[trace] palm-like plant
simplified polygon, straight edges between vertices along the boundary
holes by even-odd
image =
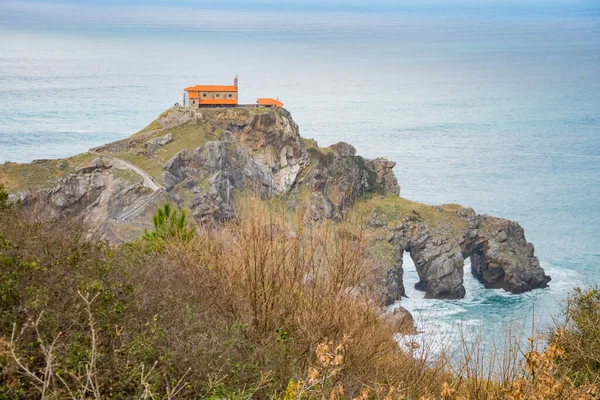
[[[185,210],[178,211],[172,207],[168,202],[161,207],[159,207],[156,213],[153,217],[153,226],[155,228],[151,231],[146,230],[143,237],[146,240],[159,239],[166,240],[164,239],[177,238],[187,242],[194,237],[195,230],[189,226],[187,219],[187,214]]]

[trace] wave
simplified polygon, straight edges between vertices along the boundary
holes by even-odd
[[[562,153],[557,153],[566,157],[570,157],[585,158],[600,158],[600,155],[590,155],[580,154]]]
[[[561,304],[575,287],[585,285],[585,277],[577,271],[547,262],[541,262],[542,266],[553,279],[548,288],[515,295],[502,290],[486,289],[467,272],[469,262],[465,259],[465,287],[467,292],[465,298],[460,300],[447,300],[425,299],[423,293],[415,290],[413,285],[418,279],[412,260],[407,256],[404,263],[405,271],[405,285],[409,298],[390,306],[390,311],[401,305],[410,311],[414,319],[418,334],[404,336],[399,334],[396,339],[401,348],[418,357],[435,357],[445,354],[459,352],[467,347],[478,346],[502,349],[507,337],[512,337],[524,343],[533,331],[544,331],[555,324],[554,318],[559,317]]]
[[[538,157],[559,156],[567,157],[582,158],[589,158],[596,159],[600,158],[600,155],[590,154],[578,154],[574,153],[556,152],[530,153],[532,152],[524,152],[520,153],[514,153],[515,155],[517,154],[521,156],[527,156],[525,157],[534,156]]]

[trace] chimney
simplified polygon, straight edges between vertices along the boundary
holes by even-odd
[[[238,85],[238,76],[237,74],[234,78],[234,86],[237,87]]]

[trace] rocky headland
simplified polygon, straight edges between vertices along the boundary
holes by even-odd
[[[148,225],[157,207],[167,201],[189,209],[197,224],[214,224],[237,217],[233,197],[236,193],[253,192],[266,199],[276,196],[286,199],[291,208],[300,194],[310,200],[310,220],[317,222],[324,219],[341,220],[354,217],[364,221],[386,295],[386,303],[391,304],[405,295],[402,258],[407,251],[415,263],[420,280],[416,287],[426,292],[426,297],[455,299],[464,297],[464,260],[470,257],[472,274],[486,287],[519,293],[546,286],[551,279],[544,272],[521,226],[516,222],[477,213],[471,209],[456,205],[429,206],[401,198],[399,184],[393,172],[395,162],[380,158],[369,160],[357,155],[354,147],[344,142],[322,148],[313,140],[300,137],[298,126],[285,109],[240,108],[206,109],[196,113],[178,106],[166,111],[146,128],[128,138],[93,149],[84,154],[61,160],[38,160],[28,164],[6,163],[0,166],[0,181],[30,214],[48,218],[70,218],[83,224],[95,235],[119,244],[138,237]]]

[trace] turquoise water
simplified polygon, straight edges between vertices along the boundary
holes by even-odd
[[[252,102],[260,96],[281,98],[300,126],[302,136],[316,138],[322,147],[342,140],[353,144],[362,156],[394,159],[403,197],[427,203],[461,203],[478,211],[520,221],[542,264],[553,278],[549,288],[517,296],[485,289],[466,274],[467,298],[459,301],[429,301],[412,289],[404,305],[417,315],[421,329],[431,334],[455,334],[461,328],[479,327],[489,334],[515,322],[530,321],[534,304],[537,328],[548,324],[568,291],[574,286],[600,284],[600,11],[592,1],[577,9],[564,5],[526,9],[488,9],[466,2],[462,9],[392,7],[388,1],[371,8],[356,0],[346,9],[306,6],[290,1],[268,7],[211,8],[170,6],[157,2],[142,10],[130,2],[99,7],[92,3],[0,2],[0,162],[69,156],[134,133],[182,97],[182,88],[196,83],[229,83],[236,73],[240,76],[241,102]],[[413,265],[407,259],[407,288],[417,280]]]

